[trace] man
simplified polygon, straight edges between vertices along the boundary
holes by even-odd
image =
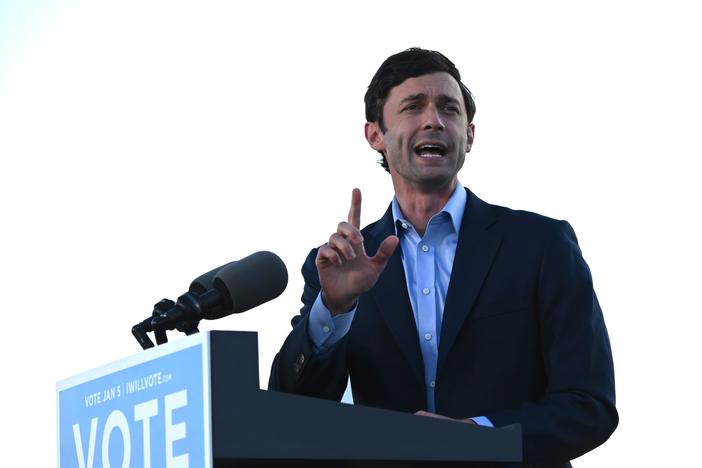
[[[354,188],[348,220],[340,224],[327,243],[311,252],[302,269],[305,282],[301,315],[292,320],[294,327],[272,365],[270,389],[340,400],[350,374],[355,403],[492,426],[522,424],[525,463],[549,466],[570,466],[569,461],[603,443],[617,427],[612,357],[607,332],[588,269],[569,223],[487,204],[461,186],[456,177],[474,140],[474,101],[452,62],[436,51],[410,49],[387,58],[373,78],[366,95],[365,137],[372,148],[380,152],[396,193],[384,217],[360,231],[361,192]]]

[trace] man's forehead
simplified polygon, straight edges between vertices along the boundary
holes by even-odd
[[[388,96],[388,100],[402,100],[411,96],[445,96],[452,97],[458,100],[462,100],[462,94],[457,81],[449,74],[445,72],[436,72],[408,78],[401,83],[392,88]]]

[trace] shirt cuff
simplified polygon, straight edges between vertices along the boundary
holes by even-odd
[[[483,416],[476,416],[478,417],[474,417],[470,418],[478,425],[481,426],[494,428],[494,425],[487,417]]]
[[[346,335],[350,328],[357,306],[350,311],[342,314],[332,315],[328,308],[323,303],[320,292],[311,309],[309,317],[308,330],[308,334],[315,348],[315,354],[332,346],[338,341]]]

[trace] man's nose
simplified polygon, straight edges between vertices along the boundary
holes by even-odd
[[[445,127],[441,118],[439,110],[434,106],[428,106],[425,111],[425,117],[424,130],[444,130]]]

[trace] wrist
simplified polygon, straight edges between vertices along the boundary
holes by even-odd
[[[322,289],[321,297],[322,301],[326,308],[330,311],[332,315],[338,315],[344,313],[350,312],[355,306],[358,300],[355,298],[349,301],[338,301],[330,300],[324,291]]]

